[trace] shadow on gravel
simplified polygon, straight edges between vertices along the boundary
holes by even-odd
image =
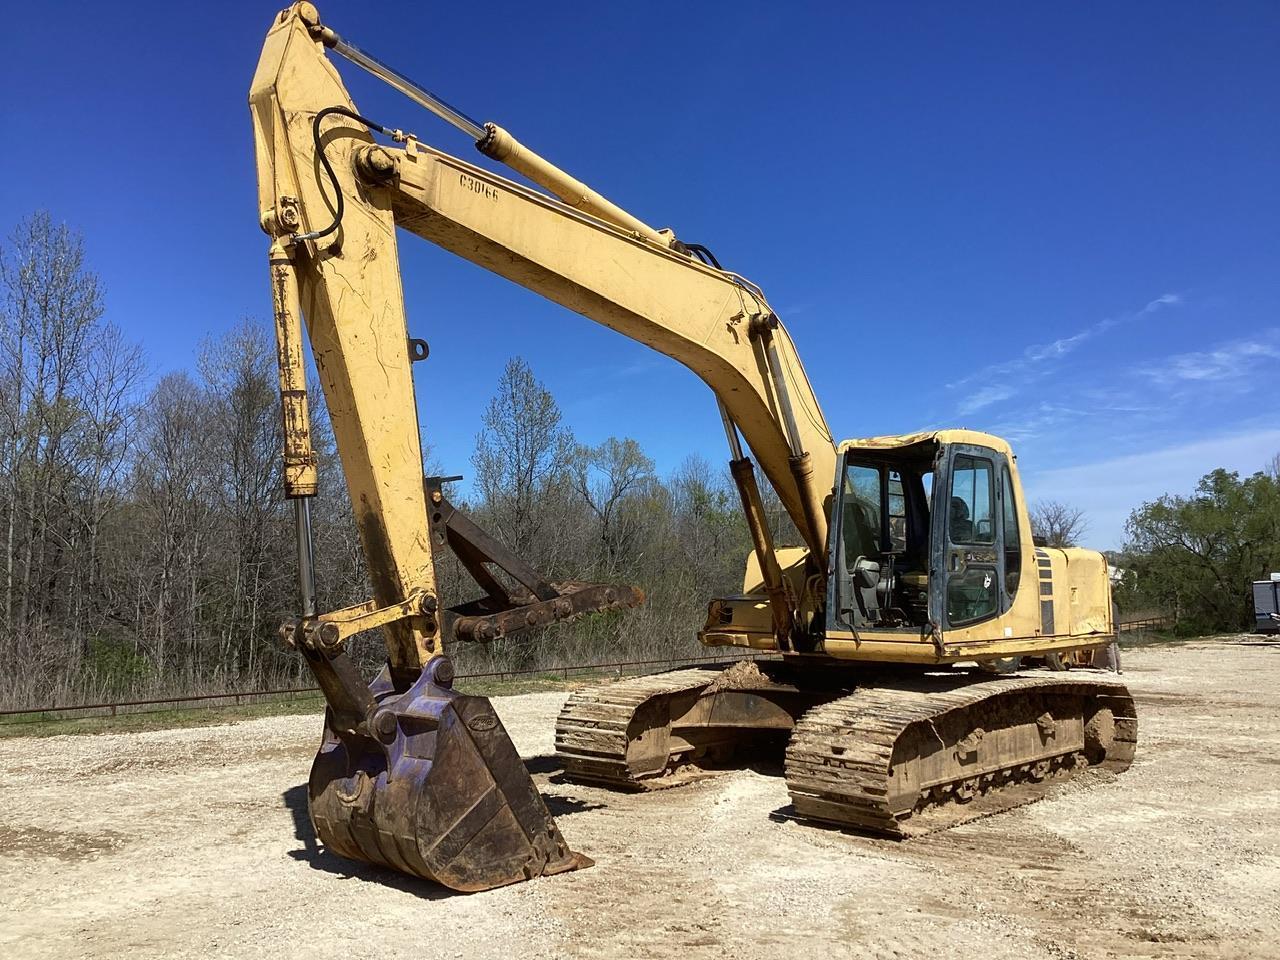
[[[555,774],[563,770],[563,763],[558,756],[552,754],[526,758],[524,761],[526,768],[531,775],[540,774]]]
[[[552,816],[557,818],[591,810],[601,809],[607,805],[603,803],[594,803],[574,797],[561,796],[547,793],[540,790],[540,795]],[[550,783],[571,783],[563,777],[564,762],[555,754],[524,758],[524,764],[531,777],[537,775],[550,775]]]
[[[586,812],[604,808],[607,804],[595,803],[574,797],[568,797],[542,793],[541,796],[549,811],[553,817],[559,818],[582,812]]]
[[[307,785],[303,783],[289,789],[282,794],[283,804],[293,817],[295,837],[302,843],[302,849],[289,851],[289,857],[307,863],[311,868],[349,879],[358,879],[403,891],[428,900],[441,900],[456,896],[467,896],[433,883],[374,865],[339,857],[329,852],[319,843],[309,816],[307,792]]]

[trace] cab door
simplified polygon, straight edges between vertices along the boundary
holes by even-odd
[[[1005,457],[991,448],[958,443],[942,448],[935,471],[931,536],[930,618],[942,628],[966,628],[997,617],[1008,608],[1010,593],[1006,584],[1003,508],[1011,493],[1005,490]],[[1017,530],[1009,531],[1016,542]]]

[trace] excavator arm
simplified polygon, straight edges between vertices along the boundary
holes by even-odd
[[[357,170],[375,166],[367,161],[386,156],[391,163],[382,167],[395,223],[419,236],[681,362],[706,382],[740,431],[815,556],[825,553],[826,521],[823,505],[830,492],[835,460],[831,436],[790,339],[759,292],[735,278],[674,249],[576,211],[561,202],[444,153],[424,148],[394,153],[375,147],[356,151]],[[811,460],[802,474],[796,473],[791,459],[806,452]],[[780,377],[773,378],[770,352],[775,353]]]

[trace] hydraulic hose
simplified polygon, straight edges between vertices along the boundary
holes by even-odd
[[[294,243],[309,240],[318,240],[334,232],[340,224],[345,210],[345,204],[341,185],[332,166],[325,153],[321,137],[321,122],[330,115],[340,115],[354,120],[379,133],[390,135],[389,131],[383,126],[353,111],[341,106],[332,106],[319,111],[314,117],[312,127],[313,137],[316,153],[327,176],[334,189],[336,201],[334,220],[326,228],[292,237]]]

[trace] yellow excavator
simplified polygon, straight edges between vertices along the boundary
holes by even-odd
[[[280,12],[268,32],[250,92],[262,227],[268,235],[285,438],[284,486],[295,508],[301,608],[281,636],[306,659],[327,700],[323,740],[309,780],[310,811],[319,839],[337,855],[387,866],[462,891],[480,890],[590,864],[567,845],[488,700],[455,692],[449,649],[644,600],[633,586],[548,580],[453,506],[439,477],[424,477],[411,367],[427,357],[427,345],[407,332],[397,254],[397,226],[679,361],[709,385],[723,419],[734,477],[753,545],[740,595],[711,600],[701,642],[758,652],[725,668],[686,669],[583,689],[570,695],[557,722],[556,744],[567,778],[631,789],[674,783],[764,745],[784,749],[790,817],[896,836],[933,830],[1035,799],[1053,782],[1096,768],[1123,770],[1134,756],[1137,715],[1124,684],[1087,665],[1113,646],[1115,629],[1105,560],[1094,551],[1044,548],[1034,542],[1015,457],[1004,440],[964,429],[834,442],[788,333],[756,284],[720,266],[708,249],[647,225],[536,154],[495,123],[480,124],[338,35],[306,1]],[[304,367],[304,320],[372,581],[371,601],[331,613],[316,610],[309,502],[318,491]],[[358,113],[328,55],[331,51],[371,73],[471,137],[480,152],[536,186],[507,179]],[[380,628],[388,663],[371,683],[361,676],[346,650],[353,635]],[[757,464],[795,525],[801,546],[775,546],[755,474]],[[477,600],[440,597],[435,564],[451,549],[481,589]],[[1019,670],[1035,661],[1059,670]]]

